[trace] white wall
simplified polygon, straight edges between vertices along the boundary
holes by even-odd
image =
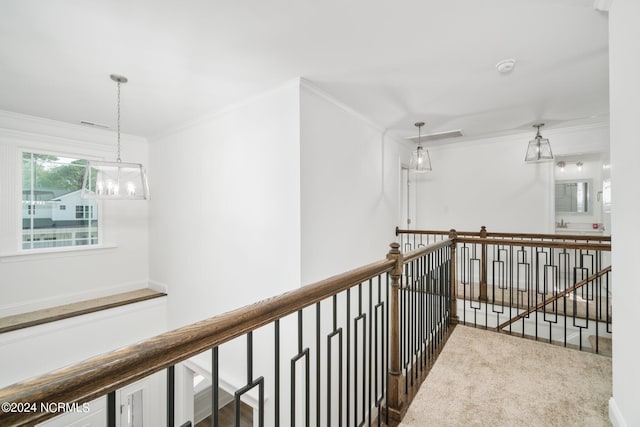
[[[384,258],[389,250],[389,244],[395,241],[395,227],[400,221],[400,168],[402,155],[407,156],[408,152],[401,144],[385,135],[385,131],[303,79],[301,87],[301,160],[302,284],[308,284]],[[321,304],[320,346],[320,417],[322,425],[337,423],[337,402],[333,403],[333,422],[326,420],[327,397],[327,336],[333,331],[331,303]],[[317,348],[313,338],[316,334],[316,309],[311,307],[304,315],[304,346],[309,348],[312,373],[317,362]],[[358,315],[358,293],[354,290],[351,301],[351,319],[343,319],[346,303],[345,294],[338,297],[339,327],[345,328]],[[311,419],[316,420],[316,393],[317,381],[313,373],[310,380]],[[354,355],[353,340],[348,343],[343,335],[344,354],[342,363],[347,370],[346,345],[350,346]],[[333,339],[333,367],[338,366],[337,339]],[[361,374],[355,387],[360,391],[363,385],[371,386]],[[300,396],[296,416],[303,416],[302,399]],[[337,393],[337,376],[332,384],[334,400]],[[365,284],[363,298],[366,306],[369,289]],[[350,394],[350,406],[355,408],[354,392]],[[350,357],[351,373],[355,368],[355,357]],[[362,331],[357,345],[364,341]],[[371,343],[374,339],[368,335],[366,342]],[[360,368],[365,363],[361,357]],[[296,422],[304,423],[302,417]],[[369,320],[374,315],[369,312]]]
[[[47,252],[43,250],[36,254],[25,254],[20,251],[21,208],[20,150],[66,155],[70,157],[102,158],[114,161],[116,140],[115,133],[59,122],[0,111],[0,288],[2,295],[0,302],[0,317],[147,286],[148,268],[148,247],[147,202],[104,201],[101,212],[103,242],[109,249],[89,249]],[[141,138],[124,135],[122,143],[122,155],[127,161],[147,163],[147,141]]]
[[[0,334],[0,388],[16,382],[40,375],[65,366],[78,363],[90,357],[99,355],[162,333],[166,330],[166,297],[124,306],[23,329]]]
[[[299,136],[299,84],[297,80],[282,87],[150,141],[150,156],[153,167],[149,180],[153,184],[150,208],[150,279],[167,286],[169,293],[169,324],[174,328],[267,298],[300,285],[300,228],[299,205],[300,201]]]
[[[148,264],[147,202],[104,202],[101,211],[103,248],[39,250],[34,254],[20,251],[21,209],[21,181],[20,168],[21,150],[64,155],[71,157],[115,159],[115,133],[6,112],[0,112],[0,293],[0,317],[139,288],[147,286]],[[164,298],[145,302],[6,333],[0,335],[0,387],[53,370],[152,336],[166,330],[166,308]],[[125,135],[122,142],[123,159],[147,164],[147,140]]]
[[[390,242],[395,241],[395,227],[399,222],[401,145],[384,135],[384,131],[335,100],[303,81],[301,96],[301,172],[302,264],[302,283],[307,284],[386,257]]]
[[[640,52],[637,45],[640,38],[640,28],[637,21],[640,16],[640,3],[636,0],[614,0],[610,10],[610,95],[611,129],[612,226],[613,244],[612,265],[617,285],[614,289],[613,302],[615,313],[613,340],[613,398],[610,405],[610,415],[615,426],[640,426],[640,406],[638,402],[638,385],[640,381],[640,368],[637,363],[640,352],[639,334],[637,328],[637,306],[640,299],[640,288],[638,284],[637,264],[640,259],[640,214],[640,201],[638,187],[640,180],[640,169],[637,163],[640,156],[640,138],[638,132],[638,118],[640,114]]]
[[[527,142],[535,136],[534,130],[521,134],[454,143],[430,148],[433,172],[415,175],[417,190],[417,228],[447,230],[453,228],[466,231],[480,231],[480,226],[485,225],[489,231],[546,233],[553,232],[553,162],[530,164],[524,162]],[[602,125],[576,128],[550,129],[543,131],[543,137],[549,138],[554,155],[604,152],[608,150],[608,128]]]

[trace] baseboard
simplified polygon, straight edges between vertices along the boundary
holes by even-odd
[[[160,292],[166,292],[151,286],[147,281],[137,281],[122,284],[73,293],[38,299],[33,299],[29,301],[0,306],[0,317],[5,317],[67,304],[104,297],[112,295],[149,287]]]
[[[627,427],[628,425],[624,419],[613,397],[609,398],[609,418],[613,426],[614,427]]]
[[[167,285],[163,283],[152,280],[149,280],[148,283],[147,287],[156,291],[168,294],[168,285]]]

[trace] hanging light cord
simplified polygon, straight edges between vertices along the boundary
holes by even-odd
[[[121,82],[117,80],[117,162],[121,162],[121,155],[120,132],[120,116],[121,118],[120,111],[120,90]]]

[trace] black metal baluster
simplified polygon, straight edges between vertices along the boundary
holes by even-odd
[[[417,309],[416,301],[418,284],[420,279],[420,274],[418,260],[414,260],[412,264],[414,274],[410,290],[410,296],[411,300],[409,324],[411,329],[410,338],[410,358],[409,367],[411,374],[411,386],[413,386],[415,382],[415,378],[417,371],[415,368],[417,364],[416,355],[416,351],[417,347],[416,342],[417,337],[416,333],[417,327],[416,321]]]
[[[427,254],[428,269],[427,270],[429,284],[433,292],[431,292],[431,305],[430,309],[431,313],[432,329],[432,350],[436,351],[439,336],[438,325],[438,308],[439,302],[438,289],[437,276],[436,272],[437,266],[434,253]]]
[[[219,370],[218,372],[219,364],[219,359],[218,348],[217,346],[212,349],[212,408],[211,423],[212,427],[218,427],[219,423],[218,415],[219,399]]]
[[[347,289],[346,294],[346,316],[345,321],[347,330],[346,331],[346,355],[347,359],[346,366],[346,422],[348,426],[350,415],[350,400],[351,396],[350,377],[351,368],[350,353],[351,344],[350,337],[350,324],[351,326],[350,317],[350,293],[351,289]]]
[[[320,325],[321,317],[320,308],[321,310],[320,302],[317,302],[316,305],[316,425],[320,427],[320,422],[321,418],[320,409],[321,404],[320,395],[320,374],[321,376],[320,367],[321,359],[320,336]]]
[[[246,348],[247,350],[247,378],[246,385],[235,392],[234,397],[235,421],[235,427],[240,427],[241,421],[241,397],[256,386],[259,388],[258,409],[259,414],[258,419],[258,426],[263,427],[264,425],[264,378],[260,377],[254,380],[253,375],[253,333],[251,331],[246,334],[247,340]]]
[[[599,352],[599,334],[600,318],[601,314],[599,308],[601,300],[601,288],[600,277],[596,278],[596,283],[594,288],[595,308],[595,353],[598,354]]]
[[[374,337],[375,341],[374,346],[375,357],[374,358],[374,390],[375,406],[377,409],[377,425],[382,426],[382,402],[386,395],[384,392],[384,349],[379,345],[384,342],[384,304],[382,300],[382,277],[378,275],[377,298],[377,303],[374,308],[375,316],[374,322],[375,326]]]
[[[116,408],[116,400],[115,391],[107,393],[107,427],[116,427],[116,419],[117,415]]]
[[[428,292],[430,291],[426,277],[423,273],[421,280],[421,291],[419,295],[419,313],[417,321],[419,328],[419,335],[420,371],[424,373],[425,367],[425,356],[426,352],[424,351],[426,343],[425,336],[425,327],[424,323],[426,310],[425,305],[425,299]],[[426,259],[424,256],[420,258],[421,269],[424,273],[425,270],[425,265]]]
[[[389,372],[389,327],[390,323],[389,314],[389,305],[390,275],[391,274],[387,273],[386,278],[386,283],[385,287],[386,291],[386,295],[385,299],[386,303],[386,315],[385,330],[384,334],[385,338],[384,345],[386,357],[385,356],[384,370],[382,373],[384,393],[384,396],[388,396],[388,381],[385,381],[386,377],[386,373]],[[385,421],[386,425],[389,425],[389,400],[390,399],[386,398],[385,409],[386,407],[385,416]]]
[[[291,426],[295,425],[296,421],[295,416],[296,412],[295,408],[296,404],[296,374],[295,372],[296,362],[303,358],[305,359],[305,382],[304,395],[305,417],[305,426],[309,426],[310,418],[310,397],[309,393],[310,389],[310,373],[309,348],[303,349],[303,314],[302,310],[298,310],[298,354],[294,356],[291,360]]]
[[[606,332],[610,333],[612,332],[611,327],[610,316],[611,314],[609,310],[610,305],[609,302],[610,298],[609,297],[609,283],[610,283],[609,279],[611,272],[607,272],[605,279],[606,287],[605,291],[606,299]]]
[[[358,284],[358,315],[354,320],[354,425],[364,425],[366,417],[366,380],[365,376],[366,368],[366,313],[362,313],[362,284]],[[362,350],[362,357],[363,363],[361,375],[362,381],[362,423],[358,424],[358,359],[359,355],[358,348],[358,322],[362,320],[363,325]]]
[[[166,395],[167,401],[166,403],[167,407],[167,427],[173,427],[175,423],[175,366],[173,365],[167,368],[166,379],[167,391]]]
[[[368,333],[369,337],[368,344],[369,342],[368,361],[368,396],[368,425],[371,426],[372,398],[371,388],[372,386],[372,367],[371,363],[372,357],[372,341],[373,343],[372,335],[373,329],[372,325],[373,317],[373,307],[372,303],[373,291],[373,279],[370,279],[369,282],[368,292],[369,296],[369,324]],[[365,338],[367,335],[365,333]]]
[[[332,315],[333,319],[333,330],[327,337],[327,421],[326,425],[331,425],[332,421],[332,376],[333,372],[332,365],[332,339],[337,335],[339,339],[338,362],[338,426],[341,427],[343,425],[342,410],[343,382],[343,353],[342,328],[337,328],[337,296],[334,294],[333,299]]]
[[[280,321],[278,318],[274,323],[274,346],[275,350],[274,377],[275,375],[274,384],[274,425],[279,427],[280,423]]]

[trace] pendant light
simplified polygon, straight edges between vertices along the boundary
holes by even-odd
[[[149,194],[146,172],[142,164],[136,163],[124,163],[121,159],[120,122],[120,86],[129,80],[123,76],[112,74],[110,78],[117,83],[117,158],[116,162],[108,161],[88,161],[84,176],[81,197],[86,199],[119,200],[148,200]]]
[[[422,122],[418,122],[414,124],[418,129],[418,144],[416,150],[412,152],[409,166],[409,170],[420,173],[426,172],[432,170],[430,158],[429,154],[427,149],[422,146],[421,141],[421,128],[426,123]]]
[[[533,127],[537,128],[537,133],[534,139],[529,142],[525,159],[525,162],[538,162],[548,160],[552,160],[553,156],[549,141],[548,139],[542,137],[540,133],[540,127],[544,126],[544,122],[539,124],[534,124]]]

